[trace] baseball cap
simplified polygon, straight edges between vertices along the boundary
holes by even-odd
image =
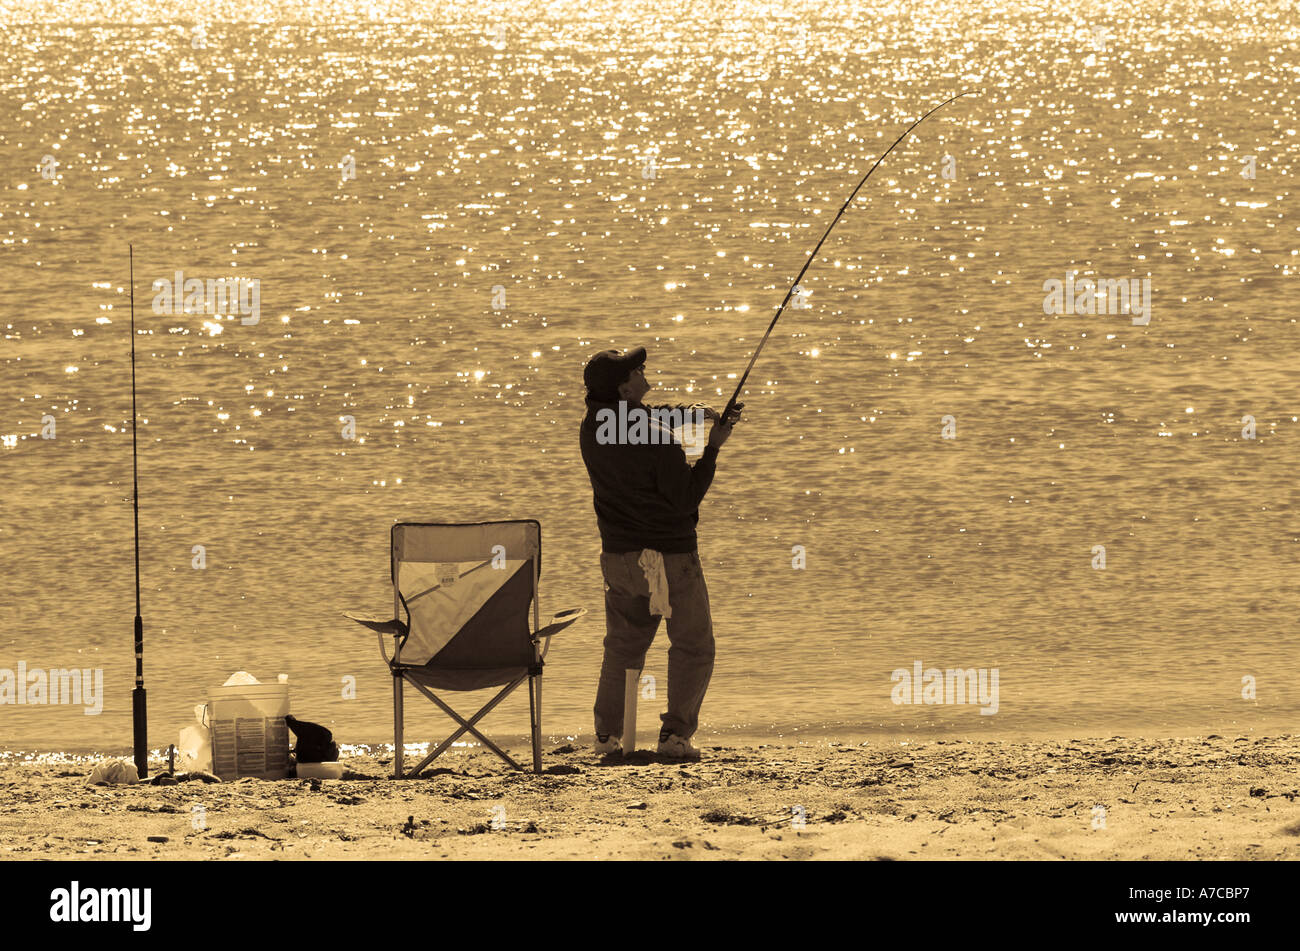
[[[646,362],[647,352],[645,347],[637,347],[623,354],[612,349],[599,352],[590,359],[584,370],[584,381],[590,397],[605,402],[614,402],[618,400],[618,387],[629,379],[632,372]]]

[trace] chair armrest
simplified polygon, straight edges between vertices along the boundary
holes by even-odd
[[[588,613],[586,609],[580,608],[560,612],[554,615],[548,624],[533,635],[533,640],[535,641],[554,636],[580,618]]]
[[[363,614],[355,612],[344,612],[343,616],[360,624],[378,633],[405,637],[408,633],[408,627],[406,623],[396,618],[388,619],[381,616]]]

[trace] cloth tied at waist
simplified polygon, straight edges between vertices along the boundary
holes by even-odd
[[[653,615],[660,615],[665,618],[671,618],[672,614],[670,605],[669,588],[663,554],[657,550],[645,549],[641,553],[638,562],[644,573],[649,587],[650,595],[649,613]]]

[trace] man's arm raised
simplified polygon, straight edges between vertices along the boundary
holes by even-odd
[[[654,456],[656,485],[658,491],[680,511],[693,511],[698,508],[714,478],[718,451],[729,437],[743,407],[739,402],[725,425],[720,421],[715,423],[709,435],[708,443],[700,458],[693,467],[687,463],[683,449],[677,443],[659,447]]]

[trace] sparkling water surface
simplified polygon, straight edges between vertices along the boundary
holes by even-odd
[[[933,115],[884,160],[804,277],[807,308],[787,309],[748,382],[747,417],[725,448],[698,527],[719,650],[701,737],[1133,736],[1293,730],[1296,722],[1299,383],[1297,20],[1295,5],[1103,4],[571,4],[518,8],[240,6],[196,25],[183,5],[0,5],[0,436],[0,668],[103,668],[106,697],[98,717],[73,706],[0,706],[0,747],[115,748],[129,744],[133,606],[128,243],[135,257],[142,589],[151,744],[167,745],[211,687],[242,668],[267,681],[289,674],[295,715],[327,724],[348,743],[391,740],[391,682],[371,635],[339,615],[390,606],[387,543],[392,522],[539,518],[543,527],[542,609],[592,611],[553,642],[545,680],[545,732],[554,737],[588,733],[604,628],[598,534],[578,445],[584,361],[604,347],[648,346],[652,400],[723,404],[799,268],[860,177],[913,119],[959,90],[976,91]],[[184,275],[259,279],[260,320],[153,311],[153,280]],[[1044,314],[1044,282],[1068,276],[1151,280],[1150,324],[1119,314]],[[892,670],[998,668],[999,707],[893,704]],[[659,699],[641,701],[645,734],[664,705],[667,638],[662,630],[647,662]],[[528,702],[523,691],[487,719],[488,734],[523,734]],[[411,693],[408,739],[441,737],[442,717]],[[486,694],[452,702],[468,713]]]

